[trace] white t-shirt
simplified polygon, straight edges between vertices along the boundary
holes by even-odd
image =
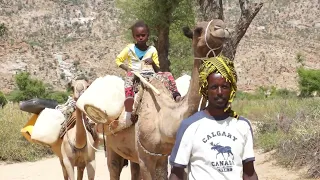
[[[188,167],[188,180],[242,180],[243,163],[255,160],[253,148],[253,138],[252,129],[249,121],[242,117],[238,119],[231,117],[223,117],[215,119],[207,114],[203,111],[200,111],[182,121],[176,136],[176,141],[169,159],[170,165],[178,167]]]

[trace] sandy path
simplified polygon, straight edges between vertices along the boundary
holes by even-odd
[[[61,168],[59,162],[57,158],[50,158],[35,162],[21,163],[5,165],[0,165],[0,179],[3,180],[54,180],[63,179]],[[299,180],[305,180],[299,176],[301,175],[300,172],[292,171],[282,168],[274,164],[274,161],[269,161],[269,154],[264,154],[256,150],[256,169],[260,180]],[[97,159],[96,180],[109,180],[109,175],[106,160],[103,152],[97,152]],[[130,170],[128,167],[123,169],[123,171],[121,175],[121,179],[125,180],[130,179]],[[87,176],[86,171],[84,175],[84,180],[87,180]]]

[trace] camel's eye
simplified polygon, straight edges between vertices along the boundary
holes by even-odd
[[[202,27],[198,27],[194,30],[195,36],[201,36],[203,29]]]

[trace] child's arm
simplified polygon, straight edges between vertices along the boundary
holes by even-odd
[[[116,58],[115,63],[116,61],[117,66],[124,70],[128,72],[128,71],[132,71],[132,69],[123,63],[127,58],[128,60],[128,56],[129,48],[127,47],[125,47]]]
[[[131,71],[133,70],[126,65],[124,64],[120,64],[122,65],[118,66],[127,72]]]
[[[151,58],[146,60],[145,62],[148,64],[151,64],[153,68],[156,73],[160,71],[160,67],[158,57],[157,51],[155,51],[152,55],[152,56]]]

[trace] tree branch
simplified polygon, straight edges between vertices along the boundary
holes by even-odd
[[[219,10],[219,14],[218,19],[220,19],[224,21],[224,15],[223,8],[223,4],[222,0],[219,0],[218,8]]]
[[[263,6],[263,3],[255,3],[249,4],[248,0],[239,0],[240,7],[241,11],[241,14],[239,19],[235,27],[235,31],[231,33],[230,39],[227,40],[223,49],[222,54],[229,58],[231,60],[233,60],[235,56],[237,47],[246,32],[252,21]]]

